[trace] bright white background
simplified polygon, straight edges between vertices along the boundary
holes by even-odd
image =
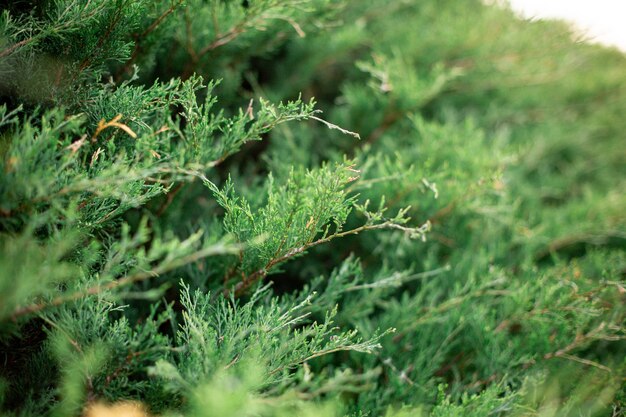
[[[544,17],[565,19],[573,22],[594,41],[616,46],[626,52],[626,0],[508,0],[512,8],[520,12],[524,17],[533,18],[539,18]]]

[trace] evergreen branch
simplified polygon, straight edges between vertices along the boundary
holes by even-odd
[[[156,19],[154,20],[152,24],[141,33],[138,37],[138,41],[140,41],[156,29],[170,14],[174,12],[176,8],[182,4],[184,0],[177,0],[177,2],[173,4],[164,12]]]
[[[188,51],[190,54],[191,59],[184,69],[181,79],[186,79],[190,77],[194,71],[200,59],[205,55],[211,51],[225,45],[235,39],[241,34],[245,32],[245,21],[242,21],[228,30],[227,32],[221,35],[217,35],[213,41],[197,52],[195,50],[190,44],[188,47]]]
[[[255,7],[252,11],[248,11],[243,19],[242,19],[222,34],[217,31],[213,40],[197,52],[192,48],[188,48],[191,59],[183,72],[182,78],[185,79],[191,76],[200,59],[210,52],[227,44],[233,41],[246,32],[250,28],[262,28],[264,20],[270,20],[272,19],[285,21],[292,26],[299,36],[304,37],[304,31],[291,17],[280,15],[271,14],[272,9],[277,8],[286,7],[279,4],[277,5],[271,5],[265,10],[261,7]],[[217,22],[214,18],[213,23],[214,29],[218,28]],[[301,2],[295,2],[296,5]]]
[[[269,376],[273,375],[281,371],[286,369],[290,369],[296,366],[316,358],[338,352],[345,351],[351,351],[355,349],[351,346],[340,346],[338,347],[332,348],[316,352],[305,358],[303,358],[276,368],[267,373]]]
[[[374,282],[366,284],[362,284],[349,287],[344,290],[345,292],[358,291],[358,290],[382,288],[390,286],[398,287],[408,282],[431,277],[439,275],[445,272],[449,272],[452,268],[448,264],[446,266],[429,271],[406,275],[400,272],[396,272],[390,276],[385,278],[379,279]]]
[[[228,43],[237,38],[240,34],[244,33],[245,23],[244,20],[230,29],[225,33],[217,36],[211,43],[207,45],[199,51],[196,55],[197,59],[201,58],[209,52]]]
[[[402,231],[413,235],[418,234],[422,235],[429,230],[431,224],[427,223],[417,228],[411,228],[403,226],[392,221],[387,221],[377,224],[366,224],[350,230],[333,234],[305,244],[299,247],[290,250],[281,256],[272,259],[262,268],[252,273],[234,287],[234,292],[235,296],[239,296],[257,282],[266,276],[271,268],[296,256],[316,246],[327,243],[335,239],[351,235],[356,235],[362,232],[386,229],[393,229]],[[227,295],[231,292],[225,288],[224,295]]]
[[[573,341],[566,346],[554,352],[548,353],[542,357],[547,360],[549,359],[562,357],[565,358],[570,359],[573,357],[570,352],[588,344],[590,342],[599,338],[602,339],[601,335],[607,326],[605,322],[601,322],[597,327],[584,334],[577,334]]]
[[[89,55],[85,57],[79,65],[79,70],[76,76],[90,65],[93,59],[104,45],[111,35],[121,19],[122,18],[124,9],[128,3],[122,3],[117,9],[114,17],[109,24],[105,32],[99,37],[95,48],[91,51]]]
[[[383,346],[378,341],[385,336],[396,331],[396,328],[391,328],[367,340],[350,344],[341,344],[337,346],[328,347],[315,351],[310,352],[306,357],[297,358],[296,360],[280,366],[270,371],[267,375],[273,375],[283,370],[292,368],[296,366],[316,358],[343,351],[352,351],[368,353],[372,353]]]
[[[557,358],[566,359],[599,369],[608,373],[613,373],[612,369],[604,365],[592,360],[579,357],[571,354],[571,352],[587,345],[595,340],[617,341],[626,339],[624,336],[612,336],[602,335],[603,330],[605,330],[607,326],[606,322],[601,322],[597,327],[584,334],[577,334],[572,342],[566,346],[556,351],[544,354],[542,358],[545,360],[549,360]],[[522,365],[525,369],[537,364],[537,359],[532,359]]]
[[[433,315],[439,313],[443,313],[472,299],[493,296],[507,296],[511,294],[511,291],[507,290],[491,289],[479,289],[481,290],[451,298],[443,302],[436,306],[430,307],[423,307],[421,312],[423,315],[416,320],[412,322],[410,326],[407,326],[394,337],[394,341],[398,341],[407,334],[416,330],[420,326],[432,319]]]
[[[40,39],[44,39],[51,34],[59,34],[66,30],[69,31],[73,29],[73,26],[77,24],[77,20],[68,19],[67,21],[62,21],[65,17],[65,13],[69,11],[76,2],[71,2],[61,15],[57,17],[58,23],[55,22],[46,27],[41,28],[36,34],[20,41],[1,51],[0,52],[0,59],[13,53],[17,50],[34,42]],[[83,16],[80,16],[80,22],[82,23],[90,20],[91,19],[107,7],[106,2],[99,5],[96,5],[91,12]],[[22,22],[24,25],[31,24],[36,27],[38,25],[33,21],[27,20],[26,22]],[[89,3],[88,1],[84,8],[88,7]]]
[[[602,231],[582,233],[578,233],[568,236],[561,237],[549,242],[549,244],[534,255],[534,260],[539,261],[544,260],[549,256],[568,249],[577,245],[584,244],[591,246],[596,246],[600,247],[604,245],[610,245],[613,241],[618,242],[622,242],[626,241],[626,232],[618,230],[605,230],[607,231]]]
[[[186,265],[211,256],[234,253],[241,248],[237,245],[228,245],[218,244],[200,250],[188,255],[157,267],[149,271],[140,271],[116,280],[111,281],[105,284],[99,284],[80,290],[71,293],[58,296],[47,302],[36,303],[15,309],[9,318],[14,321],[23,316],[38,313],[49,308],[56,307],[68,303],[80,300],[89,296],[97,295],[103,292],[115,289],[157,277],[162,274]]]
[[[0,51],[0,58],[2,58],[13,53],[15,50],[27,45],[32,42],[37,38],[35,37],[31,37],[18,42],[9,47],[2,51]]]
[[[119,79],[122,74],[128,73],[138,56],[141,50],[141,42],[144,41],[146,37],[160,26],[167,17],[171,14],[182,4],[184,0],[177,0],[148,26],[141,34],[134,34],[135,45],[129,59],[117,74],[116,79]]]
[[[595,361],[564,353],[562,353],[557,356],[559,357],[577,362],[585,365],[594,367],[602,370],[608,373],[612,373],[613,371],[612,369]]]

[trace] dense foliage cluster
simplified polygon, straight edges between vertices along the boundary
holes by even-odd
[[[9,416],[150,415],[195,416],[481,416],[614,416],[626,414],[626,145],[626,56],[618,51],[578,42],[564,23],[519,20],[507,8],[484,5],[480,0],[247,0],[17,0],[3,4],[0,21],[0,414]]]

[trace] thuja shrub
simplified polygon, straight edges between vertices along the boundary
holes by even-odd
[[[181,415],[186,416],[488,416],[595,416],[624,414],[626,263],[625,166],[626,57],[618,51],[578,42],[565,23],[520,21],[507,9],[477,1],[177,0],[21,0],[2,5],[0,25],[0,411],[9,416]]]

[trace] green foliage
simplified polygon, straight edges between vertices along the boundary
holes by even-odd
[[[116,415],[112,405],[142,404],[151,415],[220,416],[583,416],[622,415],[626,409],[625,206],[625,56],[618,51],[574,41],[565,23],[519,20],[508,10],[475,0],[380,1],[274,0],[20,1],[1,6],[0,29],[0,414],[12,416],[90,416],[98,406]]]

